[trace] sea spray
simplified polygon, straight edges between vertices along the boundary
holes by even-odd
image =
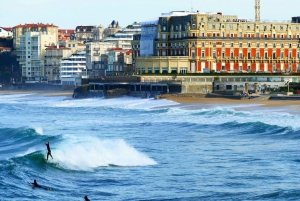
[[[95,138],[89,137],[88,140],[80,140],[79,138],[77,142],[73,140],[65,144],[61,144],[52,151],[54,159],[53,162],[59,164],[62,168],[74,170],[81,170],[90,171],[95,168],[103,166],[115,165],[116,166],[145,166],[158,164],[154,160],[145,155],[129,145],[122,139],[118,140],[102,140]]]

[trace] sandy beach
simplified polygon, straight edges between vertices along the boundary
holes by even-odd
[[[295,100],[271,100],[247,99],[237,100],[233,99],[219,98],[210,98],[190,97],[182,97],[170,96],[165,98],[168,100],[171,100],[178,103],[185,104],[202,105],[206,106],[213,105],[257,105],[261,107],[275,107],[273,108],[280,107],[287,107],[292,108],[300,112],[300,101]]]

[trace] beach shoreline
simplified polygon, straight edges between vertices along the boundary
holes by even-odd
[[[292,106],[300,109],[300,101],[298,100],[272,100],[264,99],[266,100],[259,99],[255,99],[255,98],[248,100],[250,99],[240,99],[220,98],[212,98],[202,97],[182,96],[168,96],[163,98],[164,99],[170,100],[181,104],[196,104],[207,105],[245,105],[249,104],[254,105],[259,105],[262,107],[279,107]]]
[[[22,94],[26,94],[42,96],[48,96],[46,97],[55,96],[65,96],[69,98],[72,97],[73,93],[73,91],[63,91],[41,90],[0,90],[0,95],[9,95]]]
[[[182,94],[178,95],[169,95],[159,98],[164,99],[172,101],[178,103],[182,105],[189,105],[200,106],[208,107],[212,105],[216,105],[223,106],[221,105],[234,106],[257,105],[257,106],[266,108],[267,107],[287,107],[291,108],[291,107],[300,113],[300,101],[296,100],[272,100],[264,99],[266,100],[258,99],[241,99],[219,98],[209,98],[202,95],[197,94],[193,95],[187,94],[188,95]],[[0,90],[0,95],[4,95],[25,94],[32,95],[49,97],[54,96],[65,96],[72,99],[73,91],[58,91],[36,90]]]

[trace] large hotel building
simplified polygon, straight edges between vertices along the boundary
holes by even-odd
[[[300,71],[300,27],[299,18],[295,17],[290,22],[279,22],[249,21],[233,15],[224,15],[221,13],[205,13],[180,11],[164,14],[156,21],[141,23],[142,27],[142,33],[140,37],[135,37],[140,41],[133,41],[133,55],[135,62],[136,73],[194,73],[217,72],[295,72]]]

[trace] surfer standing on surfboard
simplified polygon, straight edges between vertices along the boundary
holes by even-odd
[[[53,160],[53,158],[51,154],[50,143],[48,139],[48,143],[44,143],[47,147],[48,152],[47,155],[47,161],[49,156],[50,155]]]

